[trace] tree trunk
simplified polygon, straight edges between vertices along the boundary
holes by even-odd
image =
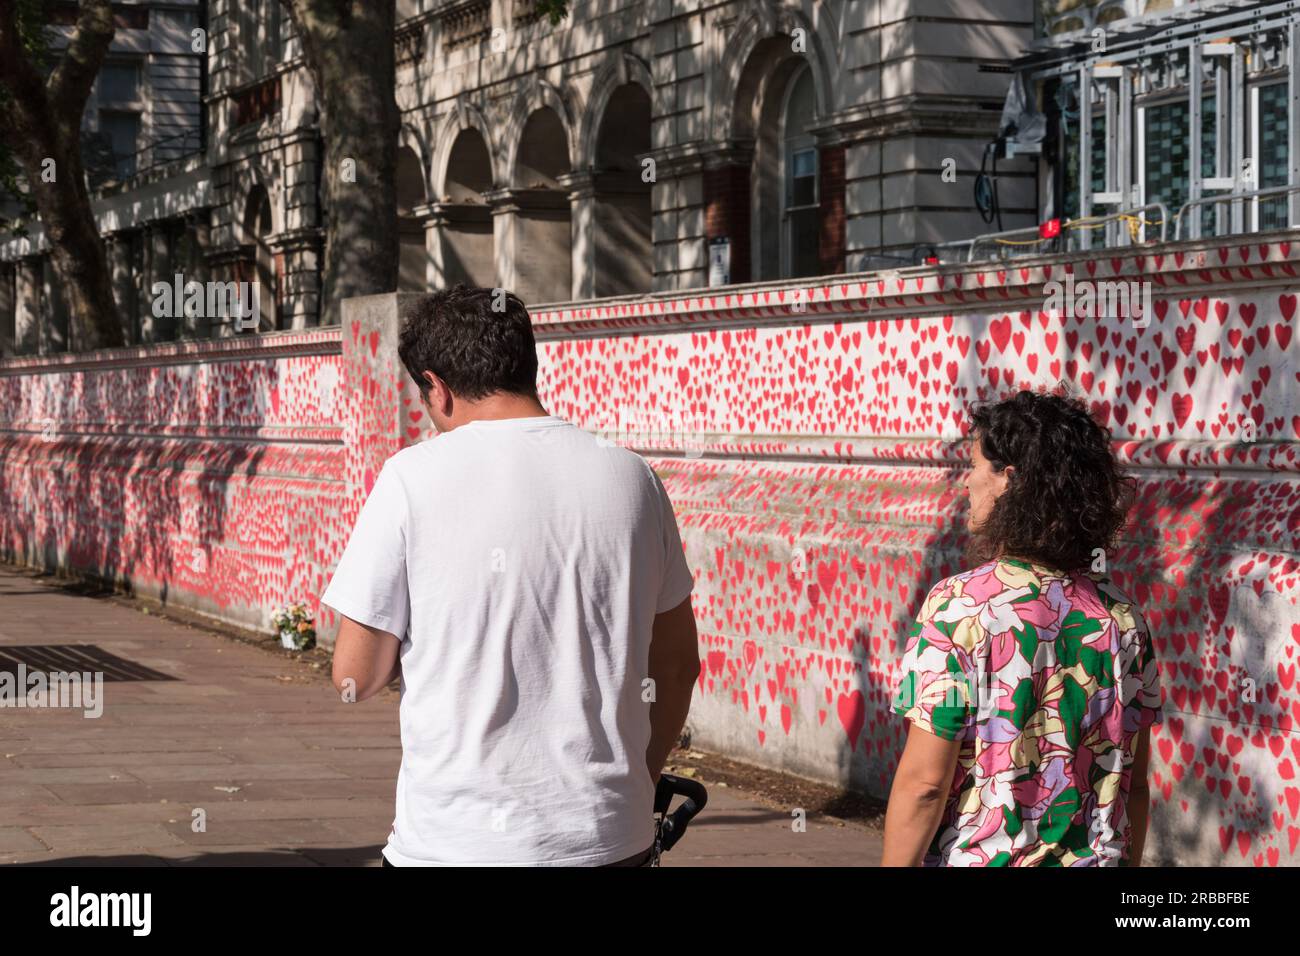
[[[324,143],[323,184],[326,235],[320,315],[322,324],[338,324],[342,298],[396,291],[400,256],[396,187],[396,164],[400,119],[395,97],[395,0],[288,0],[287,5],[298,29],[321,108],[321,124]]]
[[[70,332],[81,348],[103,348],[123,345],[123,327],[114,301],[106,253],[92,212],[81,159],[80,129],[86,101],[115,32],[109,0],[84,1],[68,47],[47,81],[43,79],[24,47],[13,2],[0,0],[0,82],[8,95],[2,100],[0,119],[12,132],[13,148],[24,169],[50,248],[53,267],[68,299],[72,315]]]

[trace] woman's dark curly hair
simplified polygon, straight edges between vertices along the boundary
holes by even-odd
[[[1133,496],[1134,480],[1121,472],[1112,450],[1109,432],[1095,421],[1082,401],[1060,395],[1022,391],[997,403],[978,405],[969,410],[973,436],[996,472],[1015,466],[1004,490],[981,525],[973,529],[972,555],[984,561],[998,556],[1016,557],[1062,571],[1082,570],[1093,564],[1096,549],[1109,549],[1124,524]]]

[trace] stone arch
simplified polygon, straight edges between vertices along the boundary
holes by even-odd
[[[507,190],[506,218],[501,225],[509,233],[506,249],[509,261],[503,263],[502,275],[510,276],[514,289],[526,303],[565,301],[573,297],[573,255],[575,236],[571,191],[575,185],[572,161],[572,128],[550,103],[542,102],[526,119],[515,138]]]
[[[653,283],[652,204],[653,181],[646,177],[642,161],[652,148],[653,95],[648,85],[623,73],[624,81],[600,91],[601,115],[594,125],[588,184],[590,214],[580,218],[575,241],[587,258],[576,260],[590,271],[590,278],[581,285],[581,292],[598,298],[650,292]]]
[[[259,286],[257,301],[260,311],[257,327],[258,331],[269,331],[278,328],[279,272],[277,257],[271,243],[272,237],[279,231],[275,228],[273,209],[269,191],[261,182],[257,182],[245,194],[239,222],[242,248],[237,278],[241,281],[256,281]]]
[[[398,291],[406,292],[427,290],[428,256],[426,249],[424,218],[428,199],[427,182],[427,166],[421,153],[406,140],[403,136],[397,151],[395,174],[399,243]]]
[[[577,140],[579,145],[573,164],[575,169],[583,169],[595,165],[597,141],[610,99],[618,88],[631,83],[638,84],[644,89],[652,104],[652,115],[655,92],[651,72],[647,64],[638,57],[625,50],[610,57],[601,69],[593,83],[591,97],[580,114]]]
[[[492,133],[496,126],[488,123],[480,109],[467,101],[463,96],[456,100],[455,106],[444,118],[437,133],[430,171],[430,201],[440,201],[447,193],[447,176],[452,153],[458,138],[465,130],[473,130],[477,132],[487,148],[490,167],[490,182],[493,187],[505,181],[499,162],[500,148]]]
[[[561,119],[550,106],[543,106],[530,114],[520,133],[512,167],[510,186],[516,189],[533,189],[542,188],[555,190],[563,188],[561,178],[574,169],[568,134]]]
[[[752,11],[741,23],[726,46],[716,70],[706,73],[706,102],[710,104],[709,129],[714,142],[752,139],[752,116],[739,116],[741,104],[752,107],[761,90],[765,72],[787,57],[801,57],[807,60],[813,73],[819,115],[824,116],[830,112],[835,101],[835,88],[831,66],[838,61],[838,45],[833,34],[830,18],[824,18],[819,29],[800,11],[789,9],[774,10],[765,6],[754,5]],[[795,29],[802,29],[807,37],[807,48],[803,54],[794,53],[788,45]],[[779,45],[771,41],[783,39],[786,43],[784,55],[778,55]]]
[[[272,234],[279,234],[285,230],[284,194],[277,171],[267,167],[265,155],[260,155],[248,162],[237,167],[236,178],[237,209],[242,212],[237,224],[240,232],[235,238],[241,243],[245,241],[242,231],[244,222],[243,213],[246,209],[251,195],[259,188],[265,192],[270,204]]]
[[[425,203],[434,195],[431,186],[430,170],[432,157],[428,142],[428,138],[423,130],[412,123],[407,122],[402,124],[399,134],[399,149],[406,148],[416,157],[419,163],[420,177],[420,184]]]
[[[817,244],[817,236],[808,233],[817,217],[792,197],[812,192],[811,206],[820,204],[817,189],[820,148],[815,135],[806,131],[815,119],[828,117],[837,94],[829,67],[834,62],[837,47],[829,17],[815,27],[801,11],[753,6],[730,38],[706,98],[711,105],[710,132],[716,141],[736,144],[739,153],[732,176],[749,200],[735,211],[732,274],[745,281],[772,280],[808,271],[809,249]],[[798,112],[810,114],[795,128],[796,118],[787,115],[787,104],[797,82],[804,93],[811,85],[811,110],[805,105]],[[802,51],[792,49],[795,30],[802,30],[807,43]],[[790,177],[803,167],[811,167],[811,173]]]
[[[430,284],[440,287],[462,282],[472,286],[492,287],[497,281],[495,229],[488,196],[502,180],[493,129],[479,109],[460,96],[440,125],[433,167],[431,205],[435,212],[434,228],[426,237],[430,263]]]
[[[576,132],[575,113],[566,99],[554,85],[534,75],[532,80],[517,98],[509,116],[503,136],[504,176],[498,181],[510,186],[515,185],[520,148],[528,123],[539,111],[549,108],[557,117],[562,128],[569,169],[573,169],[578,155],[578,144],[575,137]]]

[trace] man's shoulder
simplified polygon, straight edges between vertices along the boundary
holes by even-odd
[[[435,443],[433,439],[428,439],[403,448],[386,459],[383,468],[401,477],[415,470],[428,461],[428,457]]]
[[[589,474],[595,479],[606,481],[612,472],[625,481],[635,483],[646,491],[654,489],[655,473],[651,465],[640,454],[596,433],[592,433],[566,421],[540,431],[545,438],[540,447],[544,449],[551,448],[573,466],[576,475]],[[457,429],[403,448],[388,458],[383,467],[399,477],[423,477],[430,467],[449,462],[464,454],[472,456],[478,453],[475,443],[461,440],[467,437]]]
[[[599,431],[593,432],[567,422],[567,427],[560,430],[569,440],[591,456],[592,461],[600,462],[606,466],[639,478],[649,482],[653,480],[653,469],[642,455],[622,445],[616,440]]]

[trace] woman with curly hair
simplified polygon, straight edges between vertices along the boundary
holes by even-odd
[[[886,814],[884,866],[1090,866],[1139,865],[1147,826],[1149,727],[1161,718],[1157,668],[1146,624],[1137,608],[1102,576],[1107,551],[1124,524],[1133,481],[1120,473],[1108,435],[1078,400],[1024,391],[1006,400],[972,409],[972,468],[966,479],[973,567],[933,587],[909,636],[894,711],[911,722]]]

